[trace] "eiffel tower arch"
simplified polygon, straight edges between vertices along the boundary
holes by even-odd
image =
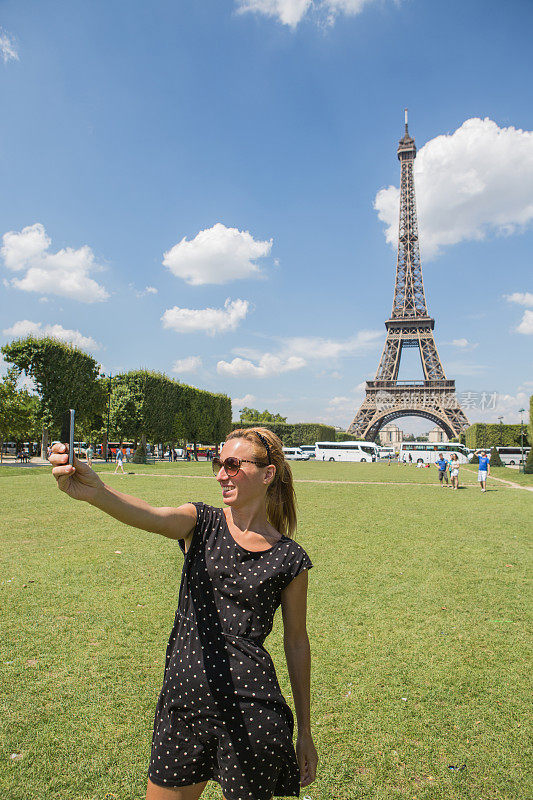
[[[348,430],[362,439],[375,440],[382,426],[395,419],[406,416],[418,416],[428,419],[440,426],[449,438],[455,438],[468,427],[469,423],[456,398],[455,381],[447,379],[439,357],[433,334],[435,322],[428,314],[423,283],[419,248],[413,165],[416,154],[415,139],[409,136],[406,109],[405,116],[405,134],[399,142],[397,154],[401,165],[401,184],[398,249],[395,288],[391,316],[385,323],[387,336],[374,381],[366,381],[365,398]],[[403,348],[418,348],[423,372],[423,380],[397,380]]]

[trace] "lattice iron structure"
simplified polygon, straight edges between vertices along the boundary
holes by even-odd
[[[405,115],[405,133],[399,144],[397,153],[401,166],[401,184],[398,250],[395,289],[391,317],[385,322],[387,336],[374,381],[367,381],[365,399],[347,431],[363,439],[374,440],[382,426],[401,416],[422,416],[438,424],[450,438],[456,437],[468,427],[469,423],[456,398],[455,381],[446,379],[433,336],[434,320],[428,314],[423,283],[419,247],[413,167],[416,151],[415,141],[408,133],[407,109]],[[423,372],[423,381],[398,381],[398,377],[402,350],[407,347],[419,348]]]

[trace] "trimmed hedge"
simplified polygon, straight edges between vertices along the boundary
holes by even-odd
[[[507,425],[478,423],[475,423],[468,428],[465,435],[465,443],[467,448],[485,448],[490,449],[494,446],[520,446],[521,439],[520,434],[521,427],[520,424]],[[528,430],[524,424],[524,446],[528,446]]]
[[[359,437],[348,433],[344,431],[340,431],[336,430],[335,435],[335,441],[339,442],[354,441],[359,441]]]
[[[316,423],[298,423],[294,424],[284,423],[249,423],[233,422],[231,428],[234,430],[242,428],[259,427],[264,427],[270,430],[274,433],[281,439],[283,446],[292,447],[303,445],[311,445],[318,441],[335,441],[336,430],[332,427]]]
[[[231,399],[225,395],[212,393],[174,381],[163,374],[144,370],[137,370],[116,376],[113,380],[113,390],[111,398],[111,428],[118,439],[140,440],[144,436],[154,442],[172,442],[183,438],[194,442],[215,443],[224,439],[231,427]]]

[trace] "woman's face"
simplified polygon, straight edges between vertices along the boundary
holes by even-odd
[[[249,462],[261,461],[255,455],[252,443],[245,439],[230,439],[224,444],[220,456],[222,461],[229,457],[243,459],[240,469],[236,474],[230,477],[222,466],[216,477],[222,489],[223,502],[229,506],[241,507],[251,502],[255,502],[259,499],[265,499],[267,490],[275,474],[275,467],[271,465],[266,467]]]

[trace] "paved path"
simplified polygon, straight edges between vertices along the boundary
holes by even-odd
[[[440,483],[427,482],[429,483],[404,481],[400,482],[392,481],[365,481],[343,480],[303,479],[294,479],[294,483],[328,484],[351,485],[377,485],[388,486],[392,485],[401,486],[412,486],[441,487]],[[150,477],[159,478],[164,477],[213,480],[212,476],[200,475],[192,475],[176,473],[142,473],[128,472],[127,475],[141,477]],[[463,485],[462,488],[477,489],[477,484]],[[518,488],[530,488],[528,487],[522,487],[517,484],[511,484],[509,485]],[[108,473],[112,476],[116,473]],[[506,480],[502,483],[508,483]]]
[[[426,483],[406,481],[384,481],[340,480],[308,479],[294,479],[294,483],[330,484],[353,485],[384,485],[409,486],[409,485],[438,487],[442,485],[437,482],[430,482]],[[153,477],[157,478],[164,477],[213,480],[211,475],[193,475],[177,473],[141,473],[129,472],[126,474],[142,477]],[[489,476],[491,481],[497,481],[505,485],[509,488],[533,491],[533,487],[521,485],[520,484],[493,476]],[[463,484],[461,488],[477,489],[477,483],[467,485]],[[474,476],[477,472],[463,467],[468,472]]]
[[[491,475],[489,480],[495,480],[507,485],[512,488],[524,489],[527,491],[533,491],[533,487],[526,486]],[[462,467],[466,471],[472,474],[477,474],[474,470],[469,469],[466,467]]]

